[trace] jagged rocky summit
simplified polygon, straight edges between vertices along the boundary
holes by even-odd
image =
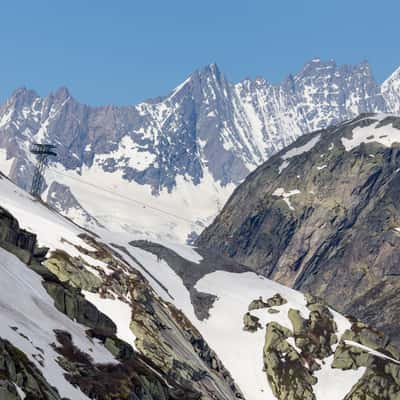
[[[29,153],[29,142],[48,142],[56,145],[59,156],[52,162],[46,180],[43,197],[50,205],[77,222],[89,226],[100,224],[115,230],[128,231],[153,238],[164,237],[184,242],[192,231],[192,238],[208,225],[237,185],[253,170],[272,155],[291,143],[302,134],[335,124],[364,112],[400,112],[399,69],[380,86],[375,80],[367,62],[352,66],[338,66],[332,61],[325,62],[315,59],[305,65],[299,73],[289,76],[279,84],[273,84],[262,78],[244,80],[238,83],[230,83],[215,64],[196,71],[168,95],[131,106],[119,107],[114,106],[92,107],[78,103],[64,87],[46,97],[41,97],[32,90],[18,89],[0,108],[0,169],[22,188],[29,189],[35,160]],[[100,189],[88,183],[101,185]]]

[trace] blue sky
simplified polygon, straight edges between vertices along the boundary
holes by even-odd
[[[150,1],[123,0],[105,1],[101,0],[31,1],[3,2],[0,25],[0,101],[4,100],[16,87],[25,86],[37,90],[41,96],[66,85],[77,99],[88,104],[132,104],[151,97],[166,94],[194,70],[215,61],[232,82],[248,77],[262,76],[273,82],[281,80],[291,72],[297,72],[306,61],[314,57],[325,59],[333,58],[339,63],[356,63],[366,59],[370,62],[377,80],[382,81],[400,65],[399,18],[400,4],[398,0],[363,1],[359,0],[213,0],[162,0]]]

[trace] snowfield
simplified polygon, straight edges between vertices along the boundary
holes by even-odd
[[[130,325],[132,310],[128,304],[116,298],[115,299],[101,298],[99,294],[85,291],[81,291],[88,301],[95,305],[98,310],[111,318],[117,327],[116,335],[120,339],[131,345],[136,350],[135,342],[136,338],[129,326]]]
[[[207,168],[203,169],[204,175],[199,184],[194,184],[190,177],[178,176],[175,188],[170,193],[164,188],[156,197],[152,192],[151,186],[125,181],[120,170],[113,173],[105,172],[100,165],[96,164],[90,168],[83,168],[79,175],[73,170],[66,170],[58,163],[46,172],[46,181],[49,186],[54,182],[61,182],[69,187],[72,193],[84,209],[101,224],[111,231],[126,233],[154,241],[161,240],[166,240],[177,243],[186,243],[190,232],[200,233],[216,216],[229,196],[233,191],[236,185],[230,184],[223,186],[214,180]],[[72,209],[65,211],[65,215],[81,225],[93,228],[92,224],[88,224],[81,212]],[[90,183],[100,183],[101,188]]]
[[[371,117],[371,119],[377,119],[377,122],[367,127],[358,127],[354,128],[352,134],[352,138],[341,138],[342,143],[346,150],[346,151],[350,151],[358,146],[362,143],[373,143],[371,142],[379,143],[385,147],[389,147],[396,143],[400,143],[400,129],[394,127],[390,125],[379,126],[381,121],[389,115],[383,114],[375,117]]]

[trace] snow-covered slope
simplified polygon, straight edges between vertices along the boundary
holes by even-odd
[[[344,398],[368,370],[366,366],[357,363],[344,371],[338,366],[341,359],[337,352],[353,351],[354,346],[352,341],[361,346],[366,344],[350,334],[354,323],[335,312],[311,301],[298,292],[273,282],[229,261],[185,245],[173,245],[165,242],[161,246],[144,241],[132,241],[135,237],[126,233],[114,233],[97,225],[96,230],[97,237],[90,240],[104,243],[122,257],[128,269],[119,271],[128,278],[130,271],[137,271],[143,275],[165,309],[172,303],[198,331],[216,353],[248,400],[283,399],[279,391],[274,391],[272,381],[282,377],[278,374],[273,376],[266,374],[265,369],[270,367],[266,360],[276,352],[281,355],[284,368],[291,368],[285,354],[297,355],[300,359],[306,353],[308,361],[298,361],[303,368],[311,368],[311,362],[321,368],[311,374],[319,380],[310,385],[300,379],[292,382],[280,382],[279,387],[293,385],[291,391],[311,390],[316,399],[340,400]],[[113,288],[113,280],[119,281],[118,274],[112,275],[117,259],[99,258],[105,250],[95,249],[82,234],[91,235],[37,201],[3,177],[0,181],[0,204],[18,219],[22,227],[36,233],[40,244],[55,250],[60,249],[81,259],[81,267],[107,281],[107,288]],[[46,349],[46,359],[53,356],[49,343],[52,339],[48,330],[63,324],[66,330],[71,331],[77,344],[87,351],[87,338],[78,336],[82,329],[53,310],[50,315],[43,315],[43,310],[51,310],[52,304],[33,272],[22,272],[25,267],[13,257],[2,252],[1,272],[12,291],[0,291],[0,299],[3,305],[14,309],[3,314],[5,335],[18,347],[30,353],[30,343],[26,343],[6,325],[14,324],[29,332],[32,341]],[[128,325],[130,313],[128,307],[137,307],[135,295],[121,297],[109,292],[96,293],[96,289],[84,293],[85,297],[115,322],[119,336],[141,351],[151,335],[143,339],[140,326],[135,322],[139,314],[138,308],[132,315],[133,321]],[[314,360],[303,348],[299,337],[297,321],[309,321],[306,325],[310,330],[323,313],[328,313],[327,320],[334,332],[328,336],[328,353],[324,356],[316,354]],[[48,370],[44,369],[45,376],[73,399],[82,397],[71,394],[70,387],[57,379],[59,366]],[[378,346],[368,350],[373,364],[375,358],[397,364],[396,353],[388,353]],[[259,326],[253,331],[244,330],[244,316],[248,313],[253,318],[258,318]],[[255,300],[262,298],[263,305],[270,302],[278,293],[281,301],[258,309],[248,307]],[[94,355],[100,361],[111,361],[101,347],[92,344]],[[286,333],[278,347],[271,347],[274,342],[271,328]],[[18,302],[13,301],[16,291],[25,293]],[[39,327],[34,324],[33,318],[44,322]],[[179,320],[185,327],[188,323],[181,316]],[[38,300],[32,308],[32,295]],[[302,334],[316,335],[306,330]],[[292,316],[298,311],[297,320]],[[163,321],[171,326],[172,321]],[[168,332],[164,327],[160,332]]]
[[[57,342],[54,330],[61,330],[71,333],[74,344],[80,349],[91,355],[94,361],[100,363],[118,363],[111,353],[95,340],[88,340],[84,327],[72,321],[55,308],[53,299],[47,293],[41,283],[40,277],[29,269],[13,255],[0,248],[0,270],[1,282],[0,307],[0,338],[8,340],[25,353],[30,359],[41,371],[50,384],[57,388],[60,394],[71,399],[88,399],[85,395],[66,380],[64,376],[65,372],[57,362],[58,354],[52,345]]]
[[[236,185],[231,183],[224,186],[215,181],[207,169],[203,170],[203,176],[197,185],[185,176],[177,176],[175,185],[170,192],[164,187],[155,197],[149,185],[142,185],[134,181],[128,184],[119,173],[105,173],[100,167],[83,168],[78,176],[74,171],[64,169],[61,164],[57,164],[47,171],[46,177],[49,185],[55,185],[57,181],[69,188],[79,202],[79,206],[73,203],[69,208],[62,208],[63,194],[54,186],[50,186],[48,193],[48,203],[56,209],[63,210],[64,214],[79,224],[90,227],[97,224],[92,218],[102,225],[113,231],[124,231],[140,237],[154,240],[161,239],[177,242],[185,243],[191,232],[199,233],[207,226],[222,208],[225,200],[231,193]]]
[[[81,223],[91,225],[95,220],[113,230],[139,232],[151,237],[168,237],[184,242],[192,232],[198,233],[212,220],[233,190],[249,173],[268,158],[303,134],[351,118],[363,112],[399,112],[399,75],[397,70],[381,87],[375,82],[369,65],[365,62],[355,66],[337,65],[332,61],[313,59],[298,72],[278,84],[273,84],[262,78],[244,80],[231,84],[214,63],[194,72],[168,95],[126,107],[107,106],[94,108],[77,102],[66,89],[62,88],[46,97],[41,97],[32,90],[19,89],[0,108],[0,170],[9,176],[21,187],[29,189],[35,160],[29,155],[29,143],[34,142],[51,142],[57,146],[58,157],[51,162],[52,173],[47,176],[47,186],[44,195],[46,201],[61,212]],[[101,186],[108,191],[131,198],[127,200],[93,189],[88,183]],[[151,206],[164,210],[157,212]],[[100,202],[107,206],[98,208]]]
[[[390,111],[399,115],[400,113],[400,67],[395,71],[394,71],[392,75],[383,83],[381,88],[383,96],[387,104]]]

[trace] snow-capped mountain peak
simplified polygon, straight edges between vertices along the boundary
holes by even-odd
[[[398,112],[399,96],[398,71],[386,81],[381,89],[374,79],[368,63],[338,66],[333,60],[325,61],[314,58],[299,71],[276,85],[263,78],[248,79],[232,84],[214,63],[194,72],[165,96],[124,107],[109,106],[91,107],[80,103],[73,98],[66,88],[61,88],[46,97],[41,97],[31,90],[19,89],[0,108],[0,169],[24,189],[29,188],[35,160],[29,152],[29,142],[48,142],[57,145],[58,159],[51,160],[45,195],[48,202],[60,197],[54,191],[69,185],[71,200],[62,204],[75,204],[74,211],[58,208],[65,214],[75,218],[77,208],[86,209],[78,215],[91,215],[102,224],[114,223],[113,228],[140,230],[155,234],[178,231],[174,236],[182,240],[192,231],[198,232],[215,214],[236,186],[253,170],[272,155],[291,143],[302,134],[351,118],[363,112]],[[194,225],[182,227],[180,221],[166,219],[164,223],[144,227],[135,225],[136,217],[122,223],[119,217],[94,207],[90,198],[91,191],[82,184],[76,185],[74,179],[91,182],[95,178],[106,189],[164,209],[169,214],[182,214],[184,218],[194,220]],[[123,211],[121,202],[113,200],[111,209]],[[72,176],[68,182],[56,172]],[[146,209],[135,209],[140,215],[147,214]],[[157,221],[154,215],[147,221]],[[194,192],[201,196],[192,197]]]
[[[389,110],[394,113],[400,114],[400,66],[392,73],[388,79],[386,79],[382,85],[382,93],[388,105]]]

